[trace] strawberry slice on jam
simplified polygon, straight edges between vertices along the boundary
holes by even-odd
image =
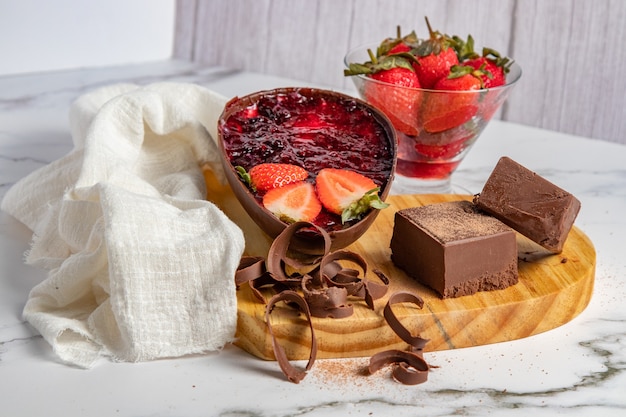
[[[320,201],[325,209],[335,214],[341,215],[343,223],[356,219],[368,211],[372,208],[379,209],[383,209],[389,205],[382,201],[378,195],[379,188],[372,180],[357,172],[343,169],[325,168],[318,173],[316,180],[316,191]]]
[[[291,164],[271,163],[263,163],[253,167],[247,174],[244,168],[239,166],[236,169],[242,179],[252,190],[261,191],[266,191],[274,188],[278,188],[292,183],[305,180],[308,176],[308,172],[303,168],[299,166]]]
[[[292,183],[285,186],[269,190],[263,197],[262,202],[263,206],[281,220],[287,223],[292,223],[300,221],[313,222],[322,210],[322,206],[316,194],[314,186],[310,182],[299,181],[301,182]]]

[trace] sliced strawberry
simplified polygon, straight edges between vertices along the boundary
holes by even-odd
[[[315,187],[310,183],[301,181],[281,187],[269,190],[264,196],[262,201],[263,206],[283,221],[287,223],[302,221],[312,222],[318,216],[322,209],[322,206],[315,193]]]
[[[319,172],[316,181],[316,189],[319,199],[326,210],[342,216],[342,223],[356,219],[372,208],[381,209],[389,206],[382,201],[378,195],[379,187],[370,179],[361,174],[349,170],[329,168],[325,168]]]
[[[264,191],[284,186],[288,184],[305,180],[308,176],[308,172],[303,168],[299,166],[291,164],[269,163],[265,163],[254,166],[247,175],[242,167],[235,167],[242,178],[253,190]]]

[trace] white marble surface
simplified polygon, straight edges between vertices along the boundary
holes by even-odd
[[[385,372],[367,378],[357,375],[365,360],[318,361],[308,376],[298,386],[285,381],[275,362],[261,361],[231,345],[220,352],[207,355],[135,364],[101,361],[88,371],[59,364],[47,343],[20,317],[29,290],[44,278],[44,272],[22,264],[22,255],[29,247],[30,232],[6,213],[0,213],[0,415],[13,416],[307,416],[423,416],[465,415],[520,416],[587,415],[626,416],[626,258],[623,253],[626,242],[626,146],[493,121],[455,175],[454,183],[477,193],[499,157],[506,154],[578,196],[583,206],[575,224],[592,239],[598,255],[594,294],[587,309],[570,323],[548,332],[521,340],[474,348],[427,353],[427,362],[441,367],[432,371],[426,384],[406,388],[392,381]],[[202,69],[186,63],[166,62],[131,67],[51,73],[0,79],[0,199],[11,185],[32,171],[64,155],[72,147],[66,114],[72,99],[96,87],[124,80],[141,84],[162,80],[199,83],[229,96],[285,85],[295,85],[293,81],[218,69]]]

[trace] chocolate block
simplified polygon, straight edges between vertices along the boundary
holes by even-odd
[[[444,298],[458,297],[473,294],[479,291],[503,289],[518,282],[517,248],[516,235],[512,229],[493,217],[480,213],[472,203],[467,201],[456,201],[399,210],[395,216],[393,234],[391,241],[392,261],[410,276],[433,289]]]
[[[492,172],[480,194],[474,197],[474,201],[478,208],[495,217],[535,242],[554,253],[560,253],[581,206],[580,202],[571,194],[507,157],[502,157]]]

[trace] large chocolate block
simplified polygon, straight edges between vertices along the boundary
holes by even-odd
[[[391,242],[392,260],[410,276],[435,290],[443,299],[473,294],[480,291],[503,289],[518,282],[517,245],[515,232],[497,219],[479,212],[470,201],[457,201],[410,208],[398,211],[395,216],[393,234]]]
[[[560,253],[581,206],[580,202],[571,194],[507,157],[502,157],[492,172],[480,194],[475,197],[474,201],[478,208],[495,217],[535,242],[554,253]]]

